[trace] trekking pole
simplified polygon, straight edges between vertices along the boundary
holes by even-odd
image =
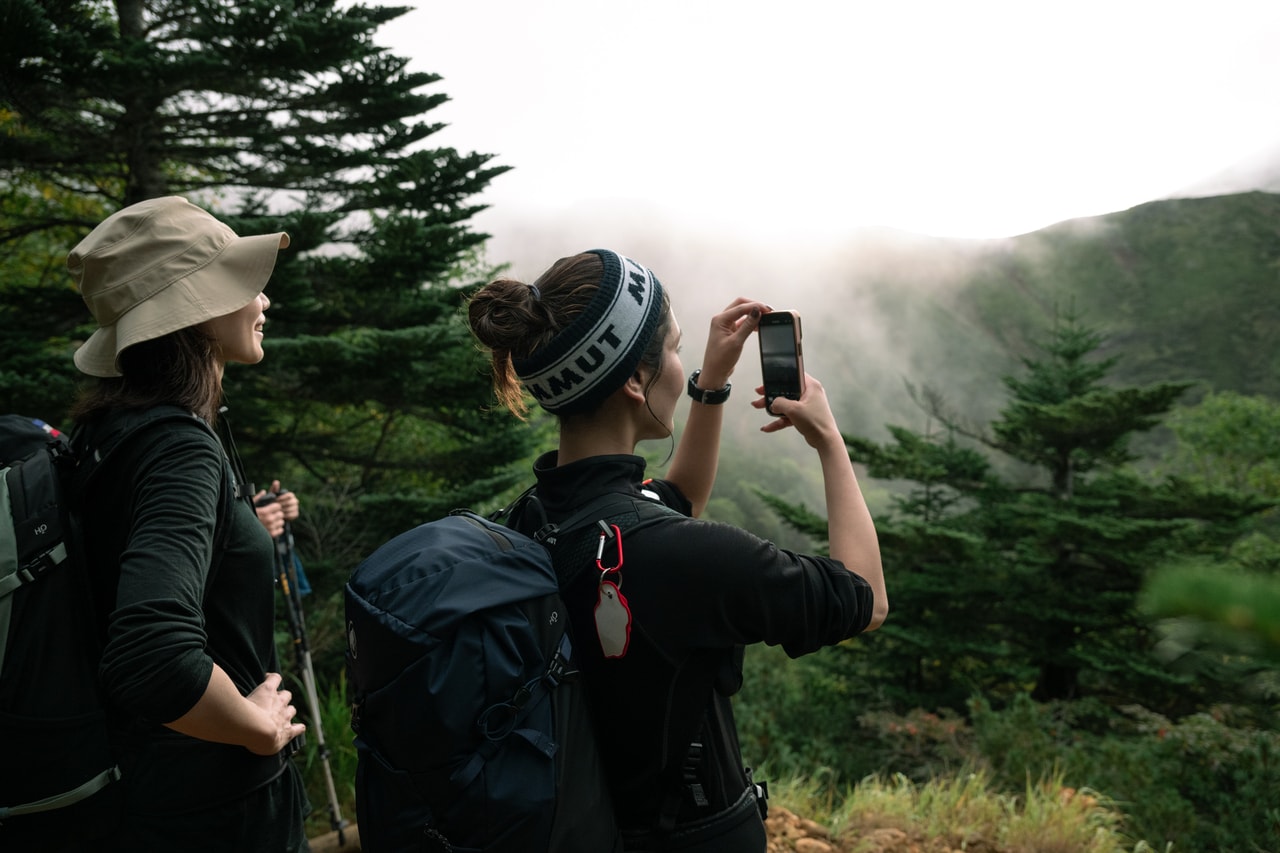
[[[275,538],[279,582],[287,605],[289,627],[316,738],[318,755],[321,760],[327,792],[331,829],[337,831],[339,845],[345,845],[345,828],[349,823],[342,818],[330,764],[330,753],[323,732],[315,675],[306,633],[293,546],[293,536],[289,523],[285,521],[283,533]]]

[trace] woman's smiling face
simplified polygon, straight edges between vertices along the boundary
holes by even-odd
[[[270,307],[270,299],[260,292],[257,297],[239,310],[201,323],[199,327],[213,342],[218,358],[224,365],[232,362],[248,364],[258,363],[264,356],[262,341],[264,336],[265,312]]]

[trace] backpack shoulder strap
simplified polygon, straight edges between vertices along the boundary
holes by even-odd
[[[43,447],[26,455],[22,476],[11,478],[18,491],[6,496],[14,503],[0,507],[6,515],[13,511],[38,532],[38,543],[49,543],[29,563],[9,565],[7,558],[0,567],[0,600],[66,561],[78,547],[79,521],[84,491],[91,476],[115,449],[149,425],[160,421],[180,418],[204,422],[175,406],[158,406],[146,410],[121,412],[111,418],[104,431],[93,433],[93,446],[86,446],[86,430],[77,428],[68,436],[40,421],[5,415],[4,429],[21,437],[12,441],[29,450],[33,444],[32,436],[38,437]],[[5,540],[4,555],[16,550],[17,544]],[[29,495],[24,491],[28,487],[35,490]]]
[[[593,498],[560,523],[544,523],[530,535],[551,551],[560,584],[563,589],[576,578],[589,563],[583,559],[585,549],[590,551],[592,538],[599,535],[612,539],[612,526],[616,525],[622,532],[629,534],[672,517],[683,517],[680,513],[652,499],[623,493],[607,493]],[[535,515],[545,516],[535,492],[526,499],[536,507]]]
[[[659,519],[681,514],[655,500],[624,493],[606,493],[593,498],[564,520],[557,523],[550,522],[536,491],[536,486],[531,486],[509,504],[490,515],[489,519],[521,531],[549,548],[554,548],[561,538],[586,528],[595,527],[597,523],[620,519],[629,521],[624,530],[634,529],[642,523],[645,527]]]
[[[610,525],[616,524],[623,533],[632,533],[673,517],[686,518],[683,514],[653,498],[623,493],[613,493],[597,496],[558,524],[548,522],[534,489],[529,489],[516,500],[523,503],[518,514],[529,525],[529,516],[542,522],[531,535],[551,550],[559,581],[563,589],[584,571],[589,564],[590,539],[596,529],[606,537],[613,535]],[[688,798],[699,808],[708,805],[701,786],[700,774],[713,691],[711,687],[714,672],[721,666],[720,660],[708,658],[696,662],[689,675],[695,683],[705,682],[708,686],[705,694],[689,711],[667,721],[663,739],[671,745],[657,783],[664,793],[657,823],[653,828],[653,840],[661,840],[674,830],[681,807]]]
[[[118,449],[128,444],[137,436],[156,424],[166,422],[190,422],[198,425],[216,437],[208,423],[196,415],[178,406],[164,404],[141,410],[133,410],[119,413],[112,417],[106,430],[92,434],[91,440],[82,429],[75,429],[70,440],[78,461],[79,481],[81,485],[85,484],[95,471]]]

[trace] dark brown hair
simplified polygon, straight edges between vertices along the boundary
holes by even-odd
[[[523,386],[511,360],[527,358],[548,344],[582,312],[595,295],[604,272],[603,262],[596,253],[583,253],[558,260],[531,285],[512,279],[497,279],[474,294],[468,305],[468,317],[473,334],[490,353],[494,392],[499,402],[518,417],[523,418],[528,409]],[[641,363],[657,371],[661,369],[663,347],[671,325],[668,296],[663,291],[660,322],[641,359]]]
[[[71,417],[79,423],[109,410],[147,408],[161,404],[177,405],[194,413],[212,424],[216,421],[217,411],[222,399],[221,373],[215,354],[213,341],[197,327],[187,327],[160,337],[133,345],[121,352],[118,358],[122,376],[101,379],[83,388],[71,410]]]

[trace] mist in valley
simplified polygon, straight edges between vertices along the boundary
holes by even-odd
[[[939,428],[916,398],[926,390],[940,399],[950,415],[977,433],[984,431],[1008,400],[1002,377],[1022,372],[1022,359],[1039,356],[1038,345],[1058,314],[1073,313],[1105,338],[1101,355],[1126,358],[1126,332],[1104,304],[1054,304],[1045,283],[1062,272],[1061,243],[1096,242],[1101,251],[1118,251],[1107,231],[1117,221],[1110,215],[1071,219],[1025,235],[987,239],[939,238],[886,228],[860,228],[842,237],[745,234],[643,201],[599,199],[552,211],[494,206],[480,213],[473,225],[488,234],[484,262],[507,267],[505,274],[530,283],[558,258],[596,247],[612,248],[652,268],[667,289],[683,333],[682,360],[687,374],[700,365],[710,318],[740,295],[801,314],[806,370],[824,384],[841,430],[887,442],[889,424],[928,434]],[[821,476],[814,455],[796,432],[760,433],[767,416],[749,405],[761,376],[755,339],[748,343],[733,378],[735,393],[727,404],[717,495],[737,506],[712,503],[709,515],[753,527],[781,524],[766,508],[757,505],[749,518],[735,517],[759,488],[824,515]],[[1280,150],[1273,146],[1231,169],[1188,186],[1175,197],[1191,199],[1229,193],[1280,190]],[[874,510],[886,507],[890,493],[904,484],[872,482],[863,476],[862,485]],[[653,442],[640,447],[656,474],[669,462],[670,443]],[[807,545],[779,527],[761,533],[798,545]],[[677,413],[677,436],[685,410]],[[1004,290],[1011,299],[991,299]]]
[[[943,240],[883,229],[855,233],[846,240],[751,242],[711,230],[696,230],[630,204],[573,209],[561,217],[529,219],[488,211],[476,226],[490,234],[485,261],[506,266],[505,274],[530,283],[559,257],[598,247],[612,248],[652,268],[669,292],[683,335],[681,358],[687,373],[700,365],[710,319],[738,296],[760,299],[776,308],[797,310],[802,318],[806,370],[824,385],[841,430],[887,441],[886,423],[927,430],[930,418],[912,398],[909,386],[935,388],[967,419],[986,424],[1004,403],[999,377],[1017,364],[1008,353],[997,351],[988,330],[969,320],[956,303],[954,286],[971,273],[976,257],[998,250],[1002,240]],[[748,405],[760,380],[758,346],[752,337],[733,376],[734,393],[727,406],[717,494],[761,488],[824,514],[820,472],[814,454],[795,431],[770,434],[759,432],[768,416]],[[640,448],[659,472],[666,462],[669,446],[653,442]],[[862,480],[872,504],[884,504],[881,486]],[[958,358],[954,349],[961,340],[966,356]],[[973,353],[989,354],[975,361]]]

